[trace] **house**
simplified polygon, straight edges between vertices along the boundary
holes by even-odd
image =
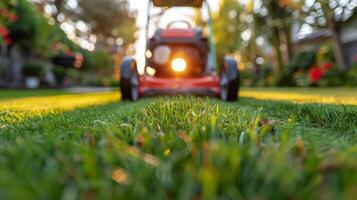
[[[340,28],[340,39],[342,47],[342,51],[343,57],[347,67],[351,67],[355,61],[355,59],[357,52],[357,12],[355,12],[349,19],[339,24]],[[315,31],[303,37],[304,38],[295,39],[294,44],[295,48],[299,51],[308,49],[317,51],[321,46],[330,40],[332,36],[332,32],[329,30],[318,30],[320,31]]]
[[[25,60],[20,50],[17,46],[14,46],[10,47],[4,44],[0,46],[0,87],[17,87],[21,86],[22,80],[23,79],[21,71],[22,69],[22,65],[24,64],[24,60]]]
[[[348,66],[352,66],[352,65],[357,54],[357,14],[355,13],[354,15],[341,25],[341,39],[343,47],[342,46],[344,58],[347,65]]]

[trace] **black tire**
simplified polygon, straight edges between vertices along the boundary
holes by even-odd
[[[233,59],[229,58],[225,58],[223,67],[222,68],[220,74],[221,92],[220,96],[221,100],[226,101],[236,101],[238,100],[240,84],[240,73],[239,71],[237,62]]]
[[[121,76],[120,87],[122,99],[125,100],[137,101],[139,98],[139,76],[137,68],[137,65],[135,60],[131,58],[126,58],[123,62],[121,68]]]

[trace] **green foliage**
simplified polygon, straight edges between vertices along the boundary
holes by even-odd
[[[216,39],[218,54],[221,55],[228,53],[232,53],[236,51],[241,45],[241,38],[240,34],[241,34],[242,25],[238,19],[237,20],[238,15],[242,12],[243,8],[237,1],[229,0],[224,0],[220,6],[219,13],[215,13],[214,20],[214,31],[216,35]]]
[[[312,51],[303,51],[296,54],[285,67],[285,70],[283,75],[277,79],[276,84],[276,86],[290,87],[297,86],[307,86],[309,85],[308,80],[306,74],[310,67],[316,63],[316,53]]]
[[[347,85],[352,86],[357,86],[357,64],[353,66],[351,67],[353,68],[349,69],[349,71],[347,73]]]
[[[84,58],[84,61],[82,65],[82,69],[87,70],[85,69],[90,69],[93,62],[92,54],[93,53],[89,51],[84,49],[81,49],[80,51],[82,54]]]
[[[240,70],[241,83],[243,86],[252,87],[259,87],[270,86],[274,84],[274,74],[272,69],[270,65],[259,65],[254,69],[249,69],[251,68]]]
[[[337,67],[333,67],[333,68],[327,71],[324,75],[322,79],[319,84],[319,86],[342,86],[347,85],[348,80],[347,79],[347,73],[342,71],[338,68]]]
[[[296,54],[287,65],[285,68],[286,68],[286,72],[284,73],[288,74],[293,73],[300,70],[304,70],[305,71],[309,69],[312,65],[316,63],[316,53],[313,51],[303,51]]]
[[[11,32],[11,38],[13,39],[15,43],[17,43],[26,48],[31,48],[34,46],[36,39],[36,34],[39,30],[38,31],[39,27],[37,25],[38,16],[33,6],[26,0],[18,0],[18,2],[16,5],[14,9],[18,18],[16,22],[11,24],[10,24],[9,28]]]
[[[66,72],[64,67],[56,66],[55,66],[52,71],[55,77],[56,81],[58,84],[62,84],[66,76]]]
[[[96,198],[101,199],[162,199],[169,198],[195,199],[251,199],[257,197],[267,199],[315,199],[322,195],[331,196],[337,199],[349,196],[357,181],[356,148],[353,131],[356,127],[356,108],[338,106],[300,105],[244,99],[239,104],[230,104],[207,99],[177,97],[147,99],[135,104],[124,102],[80,109],[69,112],[62,112],[60,108],[47,115],[9,111],[1,118],[2,128],[0,151],[1,160],[0,171],[0,192],[5,199],[36,199],[40,198],[53,199],[72,197],[78,199]],[[17,122],[21,117],[26,117],[25,121]]]
[[[129,10],[129,6],[128,1],[124,0],[115,1],[109,0],[102,0],[99,2],[96,0],[79,0],[79,6],[82,12],[67,10],[70,14],[69,17],[73,17],[81,20],[88,24],[92,28],[91,33],[104,37],[104,42],[106,38],[121,38],[124,42],[125,47],[131,43],[135,42],[136,23],[136,19],[135,14]]]
[[[47,58],[49,58],[57,54],[56,50],[52,47],[56,44],[62,44],[68,48],[68,50],[75,51],[79,49],[78,45],[74,44],[74,42],[70,40],[62,29],[56,25],[51,25],[48,23],[48,19],[42,16],[38,16],[38,18],[36,22],[36,26],[38,27],[36,32],[34,44],[31,50],[34,54]]]
[[[114,61],[112,55],[110,55],[107,51],[101,50],[96,50],[92,52],[86,51],[82,51],[84,58],[85,61],[82,68],[81,67],[81,72],[82,74],[80,79],[85,83],[95,86],[109,86],[113,85],[113,79]]]
[[[44,58],[48,58],[54,55],[54,51],[53,47],[55,43],[60,43],[66,45],[70,50],[74,51],[78,51],[80,48],[74,42],[70,40],[62,29],[56,25],[50,25],[47,18],[36,12],[34,5],[26,0],[18,0],[14,7],[17,17],[17,21],[9,25],[9,28],[11,32],[11,38],[15,41],[13,42],[17,44],[29,51],[33,54],[40,57]]]
[[[103,50],[97,50],[92,52],[91,53],[91,59],[92,61],[89,70],[96,73],[103,75],[109,75],[112,73],[114,62],[112,57],[110,54]]]
[[[22,69],[22,73],[26,76],[30,76],[39,77],[43,74],[44,70],[44,67],[42,63],[28,63],[24,65]]]

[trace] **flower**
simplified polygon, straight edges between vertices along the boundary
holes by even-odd
[[[6,28],[8,27],[2,26],[0,24],[0,36],[7,45],[11,45],[13,42],[13,41],[10,37],[10,33],[8,29]]]
[[[84,58],[82,54],[80,53],[76,53],[75,56],[76,61],[83,62],[84,60]]]
[[[0,35],[4,37],[7,37],[9,35],[9,31],[5,26],[1,26],[0,24]]]
[[[328,63],[323,64],[322,68],[326,71],[332,68],[332,66],[333,66],[331,62],[326,62]]]
[[[9,37],[6,37],[5,39],[5,43],[8,45],[12,45],[13,44],[13,40]]]
[[[7,9],[4,8],[0,8],[0,16],[5,18],[11,22],[15,22],[17,21],[17,17],[15,13],[12,12]]]
[[[357,53],[354,57],[354,61],[357,62]]]
[[[70,56],[74,56],[74,52],[72,50],[68,49],[66,52],[66,55]]]
[[[77,68],[81,68],[84,61],[84,58],[82,54],[80,53],[75,53],[75,61],[74,66]]]
[[[16,22],[18,18],[17,17],[15,14],[12,13],[8,15],[8,18],[10,22]]]
[[[323,75],[323,71],[318,67],[314,66],[309,70],[308,74],[309,76],[309,80],[311,83],[315,83],[319,81],[320,81]]]

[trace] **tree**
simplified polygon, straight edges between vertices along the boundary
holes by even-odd
[[[103,0],[99,1],[95,0],[80,0],[79,5],[81,9],[81,12],[74,14],[80,20],[82,20],[88,24],[91,28],[92,33],[101,36],[106,39],[107,38],[120,38],[124,39],[126,43],[131,43],[135,40],[134,34],[136,30],[135,25],[135,18],[133,13],[129,12],[129,6],[127,1],[123,1]]]
[[[92,52],[91,53],[92,62],[88,70],[95,74],[99,77],[106,77],[104,78],[112,77],[113,73],[114,62],[112,57],[105,51],[101,50],[96,50]]]
[[[241,1],[230,0],[226,0],[222,2],[219,16],[216,21],[217,25],[218,39],[220,47],[224,49],[228,48],[231,52],[237,50],[243,55],[243,59],[250,61],[254,64],[257,57],[261,52],[261,48],[258,47],[256,43],[257,38],[265,38],[273,47],[275,54],[273,61],[276,67],[276,74],[281,75],[284,70],[284,66],[290,59],[293,55],[293,51],[291,35],[291,31],[294,18],[292,14],[298,6],[300,2],[287,0],[250,0],[242,4]]]
[[[214,31],[216,35],[215,39],[217,44],[218,54],[222,54],[233,53],[241,46],[242,40],[240,36],[242,31],[243,27],[239,20],[238,16],[244,9],[237,1],[233,0],[226,0],[222,2],[222,3],[218,12],[214,16]]]
[[[357,1],[355,0],[313,0],[309,1],[309,2],[305,0],[305,5],[300,11],[304,17],[303,19],[303,23],[306,23],[318,29],[326,29],[331,31],[332,35],[331,40],[333,44],[334,48],[334,52],[337,62],[342,70],[346,70],[347,68],[344,58],[341,45],[340,27],[341,23],[345,21],[350,17],[352,13],[356,11]]]
[[[84,22],[89,30],[84,32],[77,29],[77,36],[88,38],[93,34],[97,36],[97,43],[101,44],[96,46],[112,46],[113,44],[107,44],[108,40],[112,43],[116,41],[118,44],[123,43],[122,45],[126,47],[135,41],[136,24],[135,13],[131,12],[127,0],[78,0],[76,5],[68,6],[69,0],[38,0],[37,2],[43,9],[45,5],[50,5],[56,8],[51,13],[52,18],[59,24],[64,21],[77,22]],[[59,16],[63,17],[66,19],[59,20]]]
[[[273,45],[276,56],[276,60],[278,72],[281,75],[285,69],[284,68],[285,64],[292,58],[294,53],[293,49],[292,38],[292,28],[295,21],[295,17],[293,16],[297,13],[295,11],[301,7],[301,1],[297,0],[262,0],[262,7],[258,10],[267,9],[267,14],[262,16],[261,12],[257,12],[258,16],[263,18],[266,22],[263,26],[267,26],[267,29],[269,33],[269,37],[267,37],[272,45]]]
[[[12,40],[9,29],[8,28],[9,25],[17,21],[17,16],[12,10],[15,5],[16,5],[17,1],[13,0],[10,0],[6,2],[0,2],[0,45],[4,43],[8,45],[10,45],[12,44]]]
[[[19,44],[21,46],[26,48],[30,48],[34,46],[36,38],[36,33],[38,29],[37,23],[38,17],[35,10],[29,2],[25,0],[18,0],[17,4],[14,6],[14,10],[17,16],[17,18],[16,22],[9,25],[9,28],[11,32],[11,37],[15,43]]]

